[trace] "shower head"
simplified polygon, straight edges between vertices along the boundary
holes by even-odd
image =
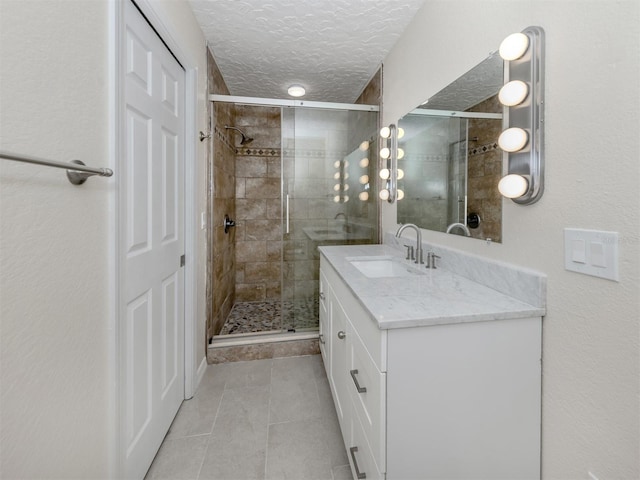
[[[225,125],[225,129],[230,129],[235,130],[241,134],[241,138],[240,145],[244,145],[248,144],[254,140],[253,138],[247,136],[243,131],[236,127]]]

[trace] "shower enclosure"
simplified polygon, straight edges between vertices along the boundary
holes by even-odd
[[[377,177],[377,146],[378,108],[362,105],[322,104],[313,101],[314,107],[234,104],[232,120],[227,126],[241,129],[243,137],[254,138],[250,144],[241,145],[237,133],[234,144],[235,226],[232,232],[235,252],[234,262],[227,262],[235,278],[233,307],[222,325],[212,332],[219,336],[253,336],[268,333],[294,333],[318,331],[318,304],[319,246],[378,242],[378,211],[376,195],[369,196],[369,189],[374,190],[373,182]],[[215,236],[214,240],[225,241],[231,238]],[[222,213],[214,208],[214,217]],[[214,224],[222,219],[214,218]]]

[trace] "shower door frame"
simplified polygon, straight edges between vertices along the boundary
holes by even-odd
[[[380,112],[380,105],[328,102],[252,97],[215,94],[209,94],[209,102],[232,103],[236,105],[244,105],[253,106],[289,108],[293,107],[314,108],[326,110],[360,111],[369,112]],[[282,329],[224,336],[224,342],[217,341],[217,345],[228,345],[262,343],[273,341],[282,341],[291,339],[317,338],[318,332],[290,332]],[[282,219],[282,227],[285,228],[285,194],[282,189],[282,202],[283,206]],[[377,221],[380,227],[380,213],[379,211]],[[283,301],[281,293],[281,306]]]

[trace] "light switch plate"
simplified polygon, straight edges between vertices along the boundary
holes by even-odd
[[[592,230],[566,228],[564,232],[565,266],[567,270],[611,280],[619,281],[618,267],[618,233]]]

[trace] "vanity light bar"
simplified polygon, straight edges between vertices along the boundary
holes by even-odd
[[[526,183],[526,188],[521,195],[513,197],[513,192],[502,191],[509,182],[501,182],[500,189],[502,194],[516,203],[526,205],[534,203],[541,198],[544,188],[544,64],[544,31],[541,27],[529,26],[519,34],[508,36],[503,44],[507,53],[505,72],[505,83],[507,88],[519,87],[518,95],[513,95],[505,102],[504,131],[499,142],[506,155],[508,176],[520,175]],[[523,40],[524,36],[529,42],[520,41],[516,48],[509,49],[509,39]],[[527,87],[523,94],[522,83]],[[517,193],[523,190],[519,188]],[[501,56],[503,50],[501,45]]]

